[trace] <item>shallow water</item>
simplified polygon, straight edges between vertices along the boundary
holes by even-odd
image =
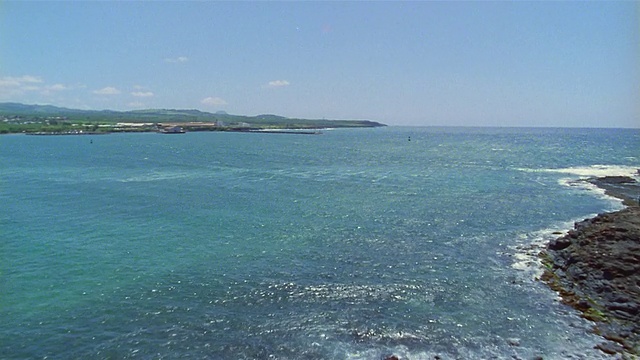
[[[588,332],[592,325],[555,300],[557,296],[536,280],[535,245],[551,238],[552,231],[565,230],[576,220],[621,205],[590,188],[570,182],[588,175],[632,174],[639,165],[640,130],[554,129],[389,128],[327,131],[322,136],[230,133],[188,133],[184,135],[130,134],[99,136],[0,136],[1,189],[0,342],[3,358],[63,358],[377,359],[393,353],[404,359],[427,359],[439,354],[443,359],[508,358],[605,358],[592,347],[602,340]]]

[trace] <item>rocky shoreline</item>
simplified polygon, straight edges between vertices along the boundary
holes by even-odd
[[[633,359],[640,354],[640,208],[638,204],[640,193],[640,184],[632,178],[616,176],[590,179],[588,181],[605,190],[607,194],[622,199],[627,208],[615,212],[600,214],[593,218],[576,223],[573,229],[566,235],[551,241],[540,255],[546,268],[541,278],[554,290],[559,292],[563,302],[582,312],[583,317],[595,322],[594,332],[601,335],[606,340],[595,346],[605,353]]]

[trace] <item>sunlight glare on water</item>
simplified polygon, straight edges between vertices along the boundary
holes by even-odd
[[[592,325],[556,301],[556,295],[535,279],[535,252],[525,250],[554,230],[565,230],[575,219],[619,207],[618,203],[582,187],[567,186],[561,179],[621,172],[627,174],[638,167],[635,157],[637,130],[587,130],[432,128],[385,128],[325,131],[322,136],[224,133],[189,133],[184,135],[128,134],[89,138],[77,136],[45,137],[5,136],[0,143],[0,159],[3,165],[2,221],[1,309],[0,341],[6,358],[105,358],[374,359],[393,353],[404,359],[534,358],[605,358],[592,348],[600,339],[588,331]],[[582,148],[585,135],[591,146]]]

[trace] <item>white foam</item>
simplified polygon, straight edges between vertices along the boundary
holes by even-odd
[[[523,168],[517,169],[524,172],[551,173],[566,174],[570,176],[561,178],[557,181],[560,185],[586,191],[600,199],[610,201],[610,205],[607,211],[613,211],[623,209],[622,200],[608,195],[607,195],[604,189],[584,180],[592,178],[610,176],[628,176],[640,181],[640,166],[610,165],[591,165],[591,166],[550,169],[535,169]]]
[[[582,179],[568,178],[562,178],[558,180],[559,184],[563,186],[570,187],[580,190],[586,191],[595,197],[603,200],[607,200],[611,202],[610,211],[618,210],[622,208],[622,200],[613,196],[607,195],[605,189],[600,188],[596,185]]]
[[[637,177],[640,166],[611,165],[607,165],[595,164],[597,165],[562,168],[549,168],[539,169],[521,168],[517,170],[528,172],[540,172],[559,173],[572,175],[581,178],[612,176],[624,176]]]
[[[203,172],[193,171],[152,171],[146,173],[135,175],[117,179],[116,181],[125,183],[134,182],[132,183],[141,182],[139,183],[150,182],[172,180],[190,179],[201,178],[207,175]]]
[[[550,227],[528,233],[521,234],[517,244],[509,247],[513,250],[513,262],[511,267],[520,272],[530,279],[538,279],[542,274],[544,269],[540,258],[539,253],[545,249],[548,242],[564,235],[572,228],[574,223],[584,219],[575,219],[571,221],[560,222]],[[593,214],[586,217],[592,217],[597,214]]]
[[[611,211],[619,210],[624,207],[620,199],[607,195],[604,190],[584,179],[608,176],[629,176],[638,179],[638,167],[614,165],[593,165],[584,167],[574,167],[555,169],[518,169],[527,172],[542,172],[566,174],[571,175],[557,180],[560,185],[585,191],[598,198],[609,201],[609,206],[604,210]],[[513,258],[512,268],[517,270],[534,279],[542,276],[543,268],[539,255],[540,251],[544,250],[548,242],[565,234],[568,230],[572,229],[575,222],[598,215],[596,214],[588,214],[583,217],[560,223],[555,224],[548,228],[521,235],[517,245],[512,246]]]

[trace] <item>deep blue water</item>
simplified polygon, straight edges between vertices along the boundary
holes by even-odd
[[[539,266],[535,261],[537,246],[583,217],[620,207],[620,203],[573,181],[589,175],[632,174],[640,165],[640,130],[603,129],[393,128],[328,130],[321,136],[247,133],[127,134],[96,136],[1,136],[0,145],[0,357],[4,359],[177,359],[378,359],[393,353],[404,359],[442,359],[533,358],[605,358],[592,347],[602,340],[589,332],[591,324],[557,301],[556,295],[535,279]]]

